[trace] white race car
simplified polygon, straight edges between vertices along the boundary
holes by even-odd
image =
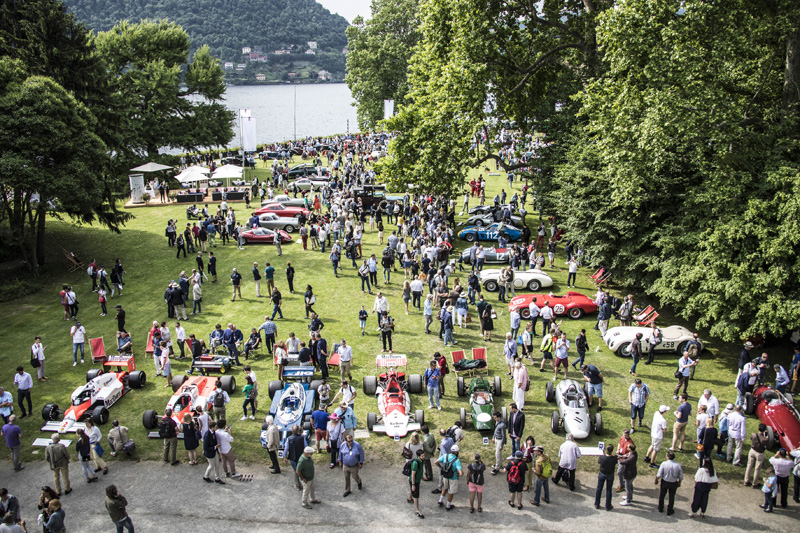
[[[652,331],[652,327],[626,326],[621,326],[608,329],[603,339],[610,349],[617,355],[621,357],[631,357],[630,350],[630,345],[637,333],[642,333],[642,353],[646,352],[647,340]],[[687,349],[689,342],[693,340],[693,332],[682,326],[674,325],[668,327],[660,328],[662,333],[662,342],[655,346],[655,353],[661,353],[681,354]],[[703,348],[703,344],[700,340],[700,347],[699,354]]]
[[[582,384],[570,379],[564,379],[554,386],[553,382],[548,381],[546,385],[546,401],[551,402],[555,401],[558,410],[553,411],[551,417],[551,430],[557,434],[562,425],[566,433],[571,433],[575,439],[583,439],[588,437],[593,430],[598,435],[602,433],[603,429],[602,414],[596,413],[593,420],[588,409],[587,396]]]
[[[536,269],[530,270],[522,270],[514,272],[514,287],[519,290],[526,289],[532,291],[537,291],[541,288],[553,286],[553,282],[552,278],[541,270]],[[493,292],[498,291],[500,269],[483,269],[480,275],[480,281],[486,291]]]
[[[394,368],[406,366],[406,359],[404,355],[381,354],[377,356],[377,362],[378,372],[383,368],[389,369],[377,376],[364,376],[363,381],[363,388],[366,395],[373,395],[377,396],[379,416],[372,412],[367,414],[367,426],[369,431],[384,432],[391,437],[404,437],[411,431],[418,431],[424,422],[424,410],[418,409],[412,414],[409,392],[418,393],[422,391],[422,377],[418,374],[409,375],[404,372],[397,372]]]

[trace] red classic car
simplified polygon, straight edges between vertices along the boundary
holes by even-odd
[[[274,230],[266,228],[256,228],[248,230],[242,231],[243,244],[254,243],[274,243],[275,235],[280,235],[281,243],[287,243],[292,241],[292,237],[285,231],[281,230]]]
[[[584,316],[584,314],[596,312],[598,307],[593,300],[587,296],[581,293],[570,291],[561,296],[551,294],[527,294],[517,296],[511,299],[508,305],[510,311],[514,307],[518,308],[522,318],[527,320],[530,316],[529,305],[535,296],[538,307],[542,308],[547,301],[556,316],[562,316],[566,315],[573,319],[578,319]]]
[[[302,215],[308,218],[310,211],[302,207],[293,207],[278,203],[269,204],[258,209],[254,212],[258,215],[266,213],[273,213],[285,217],[296,217]]]
[[[747,393],[745,397],[745,410],[748,415],[755,413],[760,420],[766,425],[769,437],[768,447],[772,448],[777,438],[780,446],[791,452],[800,449],[800,412],[794,407],[793,402],[790,398],[769,386],[757,386],[753,393]]]
[[[173,377],[172,383],[173,395],[165,407],[172,409],[172,418],[180,429],[184,414],[188,413],[194,416],[195,410],[199,406],[208,411],[208,398],[214,390],[218,379],[221,383],[221,388],[231,396],[236,388],[236,382],[234,376],[212,377],[207,376],[197,377],[191,377],[184,375],[178,375]],[[146,410],[143,415],[143,424],[145,429],[152,430],[157,428],[161,416],[156,410]],[[151,438],[158,438],[158,431],[151,431],[147,436]],[[179,433],[178,438],[182,438],[182,433]]]

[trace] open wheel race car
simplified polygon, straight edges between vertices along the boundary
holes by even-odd
[[[469,395],[469,414],[464,407],[460,408],[460,420],[462,428],[466,428],[467,416],[471,417],[475,428],[480,431],[493,431],[495,423],[493,417],[494,409],[493,397],[502,395],[502,381],[500,376],[495,376],[492,385],[487,378],[479,377],[473,378],[467,387],[463,376],[459,376],[457,380],[457,392],[460,397]],[[501,407],[502,420],[508,421],[506,407]]]
[[[172,382],[173,395],[165,407],[172,409],[172,418],[180,429],[184,414],[194,415],[195,409],[199,406],[206,410],[208,409],[208,399],[215,388],[218,379],[221,383],[221,388],[230,395],[236,390],[236,382],[233,376],[212,377],[204,376],[191,377],[184,375],[175,375]],[[146,410],[143,415],[143,424],[145,429],[152,430],[157,428],[162,415],[154,410]],[[158,431],[151,431],[147,436],[154,439],[159,437]],[[178,438],[183,438],[183,434],[179,432]]]
[[[381,354],[376,357],[376,366],[379,372],[383,369],[387,370],[376,376],[364,376],[363,381],[363,388],[365,395],[377,396],[379,415],[370,411],[367,416],[367,426],[370,431],[383,432],[392,437],[403,437],[410,431],[417,431],[424,422],[424,410],[418,409],[411,415],[411,404],[409,392],[414,393],[422,392],[423,385],[422,378],[419,374],[409,375],[405,372],[397,372],[397,368],[406,366],[406,356],[395,354]]]
[[[782,393],[769,386],[757,386],[752,393],[746,393],[744,409],[747,415],[756,414],[760,421],[767,426],[768,448],[773,448],[776,442],[796,457],[800,452],[800,412],[794,407],[791,395]]]
[[[572,434],[575,439],[583,439],[588,437],[593,430],[599,436],[603,430],[602,414],[596,413],[593,420],[590,414],[587,401],[587,395],[583,385],[571,379],[564,379],[555,386],[549,380],[546,385],[546,401],[551,402],[555,401],[558,409],[553,411],[551,417],[551,431],[557,434],[562,424],[565,432]]]
[[[282,446],[294,425],[300,425],[306,434],[311,428],[311,415],[315,408],[317,397],[317,390],[323,381],[299,382],[286,383],[279,380],[274,380],[269,383],[268,389],[269,395],[272,400],[269,413],[274,419],[274,423],[280,431],[280,442]]]
[[[86,375],[86,384],[76,388],[71,395],[71,405],[64,413],[63,420],[59,421],[61,412],[57,404],[47,404],[41,409],[45,424],[41,427],[42,431],[63,433],[68,432],[75,432],[79,429],[85,429],[85,424],[81,422],[91,417],[96,426],[104,424],[109,420],[109,408],[133,388],[143,388],[146,383],[146,372],[135,370],[135,364],[133,356],[125,355],[109,356],[103,365],[118,367],[119,372],[112,372],[104,373],[103,369],[90,369]]]

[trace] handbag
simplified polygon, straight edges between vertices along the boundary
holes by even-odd
[[[674,373],[674,377],[679,379],[680,377],[681,379],[682,373],[678,370],[676,370]]]
[[[697,443],[696,446],[696,451],[700,452],[704,452],[704,445],[701,443]]]
[[[39,361],[38,357],[32,355],[30,362],[30,363],[33,368],[37,368],[41,366],[41,362]]]
[[[410,449],[406,446],[404,446],[401,453],[402,457],[408,460],[412,458],[412,453]]]
[[[316,296],[312,294],[312,295],[309,299],[309,305],[315,304],[316,302]]]
[[[94,448],[95,451],[98,456],[98,457],[102,457],[104,453],[104,449],[102,447],[99,443],[97,443]]]

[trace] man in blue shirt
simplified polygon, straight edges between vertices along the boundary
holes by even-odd
[[[234,329],[232,324],[228,324],[227,328],[222,334],[222,341],[228,351],[229,355],[235,358],[235,364],[238,365],[240,364],[238,357],[238,351],[235,342],[236,342]]]
[[[339,448],[339,464],[343,466],[343,470],[345,477],[345,491],[342,497],[347,497],[351,492],[351,475],[355,480],[360,491],[362,488],[362,483],[359,472],[363,465],[365,457],[363,449],[360,444],[354,441],[352,434],[346,434],[344,442],[342,442]]]
[[[275,286],[274,283],[274,274],[275,270],[268,261],[264,271],[267,284],[267,294],[271,295]]]
[[[21,429],[16,424],[16,415],[3,415],[5,421],[7,416],[7,422],[0,430],[5,439],[6,445],[11,450],[11,456],[15,471],[19,471],[24,468],[19,459],[21,447],[21,436],[23,436]],[[14,404],[10,394],[5,392],[0,387],[0,401],[3,405],[7,404]]]
[[[426,370],[423,376],[423,381],[426,385],[429,399],[429,405],[428,409],[431,409],[435,407],[439,410],[441,410],[439,395],[439,379],[441,378],[441,374],[438,369],[436,361],[434,360],[430,362],[430,368]]]
[[[324,404],[320,404],[317,409],[311,415],[313,425],[315,432],[315,440],[317,453],[323,453],[320,449],[320,443],[322,440],[326,440],[327,426],[329,419],[329,415],[326,410],[327,408]]]
[[[263,330],[265,337],[264,341],[267,348],[269,354],[272,355],[272,349],[275,343],[275,338],[277,331],[277,325],[267,316],[264,317],[264,322],[259,328],[259,330]]]
[[[445,453],[441,455],[434,464],[441,469],[443,482],[443,488],[440,495],[439,502],[439,506],[443,505],[445,498],[447,499],[446,506],[446,510],[450,510],[455,507],[452,504],[452,499],[458,490],[458,482],[459,476],[463,475],[462,466],[458,457],[459,449],[459,445],[453,445],[450,449],[450,453]],[[445,475],[449,471],[450,475]]]

